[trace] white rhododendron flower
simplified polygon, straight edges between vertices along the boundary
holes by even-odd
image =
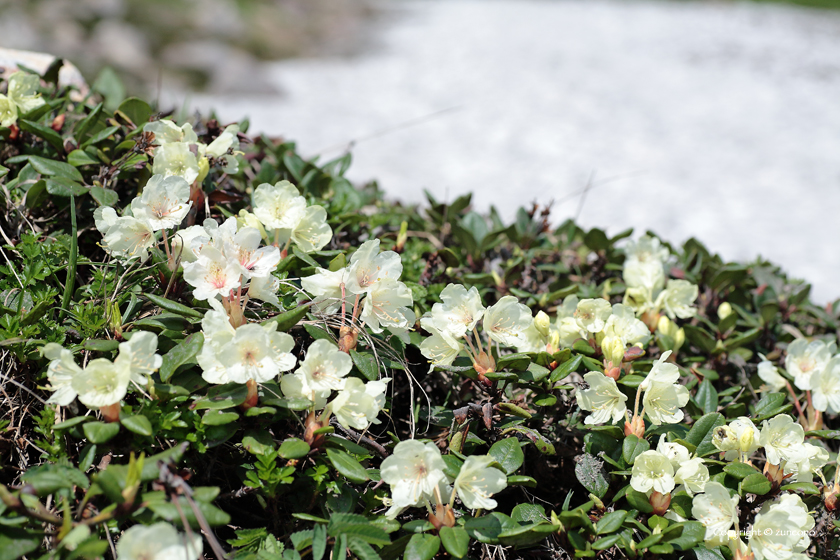
[[[813,407],[819,411],[826,411],[832,414],[837,414],[840,410],[840,357],[834,357],[827,362],[821,369],[813,374],[810,379],[811,386]]]
[[[199,177],[200,171],[198,161],[195,154],[190,149],[189,144],[182,142],[164,143],[157,147],[154,154],[154,159],[152,169],[153,174],[167,177],[172,176],[177,176],[183,178],[190,186]]]
[[[331,411],[341,425],[359,430],[366,430],[370,424],[379,424],[377,417],[385,404],[385,392],[390,378],[385,378],[364,383],[359,378],[351,377],[346,379],[344,386],[329,405]]]
[[[90,408],[100,408],[118,403],[123,399],[132,380],[145,384],[148,375],[157,370],[162,363],[162,357],[156,353],[157,345],[157,336],[152,333],[140,331],[134,333],[130,340],[119,345],[119,354],[113,363],[104,357],[92,360],[83,368],[75,363],[72,352],[55,343],[47,343],[43,349],[43,355],[51,360],[47,373],[53,393],[48,402],[64,406],[69,405],[77,396],[81,402]]]
[[[149,258],[148,249],[154,245],[156,241],[155,234],[146,222],[130,216],[119,217],[113,207],[98,207],[94,212],[95,227],[103,234],[103,248],[113,256],[126,260],[139,259],[142,263]]]
[[[432,308],[431,317],[439,329],[446,331],[454,337],[459,338],[472,331],[485,312],[485,308],[482,303],[477,287],[471,287],[469,291],[461,284],[448,284],[440,294],[441,303],[435,303]]]
[[[298,377],[302,386],[301,393],[310,400],[315,401],[316,394],[343,389],[345,382],[345,378],[349,373],[353,365],[352,358],[347,354],[340,351],[336,345],[327,340],[321,339],[315,341],[310,345],[304,358],[294,376]]]
[[[652,423],[657,425],[665,423],[679,423],[683,418],[685,413],[680,409],[687,404],[690,396],[687,388],[683,385],[654,381],[645,391],[643,399],[644,409]]]
[[[225,164],[223,171],[227,173],[236,173],[238,170],[238,163],[236,159],[230,152],[235,152],[239,150],[239,140],[237,135],[239,132],[239,126],[235,124],[226,127],[224,131],[205,148],[204,155],[208,157],[221,158]]]
[[[202,243],[197,243],[195,250],[193,247],[194,240],[209,240],[207,232],[203,226],[195,225],[177,231],[171,239],[171,248],[172,252],[176,257],[180,256],[181,262],[193,262],[197,260]]]
[[[518,302],[517,298],[513,296],[503,296],[497,303],[486,309],[483,320],[484,331],[491,339],[501,344],[519,349],[521,346],[525,346],[529,343],[525,332],[533,323],[533,318],[530,309],[526,306]]]
[[[265,277],[256,277],[251,279],[248,285],[248,298],[257,300],[272,304],[276,307],[280,308],[282,307],[277,294],[280,287],[280,280],[274,276],[269,275]]]
[[[646,343],[650,340],[651,336],[650,330],[643,322],[636,318],[635,313],[631,307],[621,304],[614,304],[612,307],[612,313],[607,319],[603,331],[606,336],[612,336],[620,339],[626,346],[641,345]]]
[[[165,522],[159,522],[149,526],[139,525],[132,526],[124,532],[116,544],[117,560],[198,560],[203,557],[203,541],[200,534],[194,533],[191,538],[185,534],[179,533],[175,527]]]
[[[584,377],[585,382],[589,385],[588,389],[577,391],[576,397],[578,405],[581,409],[592,412],[585,420],[584,424],[602,424],[610,421],[617,422],[625,416],[627,396],[618,389],[615,380],[599,372],[589,372]]]
[[[198,138],[190,123],[179,126],[169,119],[162,119],[154,122],[146,123],[143,127],[144,132],[152,132],[155,136],[153,143],[155,145],[161,145],[171,143],[198,143]]]
[[[50,383],[50,388],[53,392],[47,402],[57,404],[61,406],[67,406],[76,398],[77,394],[72,385],[73,378],[82,373],[82,368],[77,365],[71,351],[56,343],[47,343],[42,349],[42,355],[51,361],[48,367],[47,376]]]
[[[657,382],[667,384],[673,384],[678,382],[680,377],[679,368],[674,364],[666,361],[672,352],[670,350],[663,353],[660,357],[653,365],[650,371],[640,385],[641,390],[647,390],[653,382]]]
[[[666,441],[666,436],[663,434],[660,438],[656,450],[669,458],[674,469],[678,469],[681,465],[687,463],[690,459],[690,452],[686,447],[678,443]]]
[[[264,183],[256,188],[253,195],[254,207],[254,214],[267,229],[294,229],[305,215],[306,201],[295,186],[288,181],[282,181],[272,185]]]
[[[346,267],[336,271],[332,271],[318,267],[315,274],[301,279],[301,287],[308,293],[314,297],[315,305],[314,307],[323,313],[330,314],[335,313],[341,306],[342,290],[341,286],[346,283],[348,272]]]
[[[420,345],[421,354],[430,360],[432,366],[437,365],[451,365],[463,349],[463,345],[459,342],[447,331],[441,331],[431,317],[423,317],[420,322],[422,328],[432,335],[424,339]]]
[[[804,430],[802,426],[794,421],[788,414],[781,414],[768,421],[763,421],[758,444],[764,448],[768,463],[780,465],[782,460],[787,461],[792,459],[796,450],[804,441]]]
[[[573,317],[558,318],[555,325],[559,342],[562,347],[571,347],[577,339],[586,339],[588,336],[588,332],[580,328],[577,320]]]
[[[721,451],[725,451],[725,459],[729,461],[738,461],[745,457],[748,457],[760,447],[759,443],[761,432],[748,417],[739,417],[728,425],[715,428],[713,434],[712,443]]]
[[[675,484],[682,484],[688,496],[692,496],[696,493],[703,492],[710,479],[708,468],[705,465],[702,458],[696,457],[686,461],[678,466],[674,475]]]
[[[9,75],[6,95],[0,94],[0,126],[9,127],[17,123],[17,118],[45,104],[45,100],[36,92],[41,78],[37,75],[19,71]]]
[[[349,293],[356,294],[363,294],[369,292],[378,281],[387,278],[397,280],[401,276],[403,267],[399,255],[393,251],[380,252],[380,243],[379,238],[364,242],[351,257],[346,282],[346,288]]]
[[[157,354],[158,336],[152,333],[144,331],[135,331],[129,341],[119,343],[119,353],[114,363],[118,367],[127,369],[132,380],[139,384],[146,384],[149,376],[160,368],[163,358]]]
[[[436,501],[435,491],[442,484],[446,484],[448,480],[444,472],[446,465],[437,446],[431,442],[424,444],[413,439],[399,442],[395,447],[393,453],[382,462],[380,471],[381,479],[390,485],[392,494],[392,506],[385,515],[394,519],[405,507],[420,506],[431,501]]]
[[[696,308],[692,305],[699,295],[699,290],[697,286],[685,280],[668,280],[666,288],[657,298],[662,300],[662,305],[668,317],[672,319],[679,318],[685,319],[693,317],[696,312]]]
[[[386,278],[376,283],[366,295],[360,318],[374,333],[382,333],[382,327],[392,327],[400,329],[407,329],[414,325],[416,318],[415,314],[410,308],[413,304],[412,292],[406,285],[391,278]]]
[[[218,300],[210,299],[211,308],[202,319],[202,331],[204,335],[204,343],[201,351],[197,357],[197,361],[202,370],[202,377],[210,383],[221,384],[234,382],[245,383],[251,380],[261,383],[274,379],[281,372],[291,370],[297,361],[291,352],[294,347],[294,339],[286,333],[276,332],[277,324],[273,322],[261,324],[246,324],[234,329],[224,308]]]
[[[794,378],[794,382],[799,389],[806,390],[811,390],[811,376],[823,370],[831,358],[832,353],[836,352],[836,347],[833,343],[827,344],[820,339],[809,343],[806,339],[801,338],[792,342],[788,347],[785,362],[785,369]]]
[[[133,217],[143,221],[154,231],[178,227],[191,208],[189,183],[180,176],[171,176],[153,175],[148,181],[140,196],[132,200],[131,206]]]
[[[764,382],[758,390],[762,392],[779,392],[785,388],[787,381],[781,375],[776,367],[761,354],[761,361],[758,365],[757,372],[760,379]]]
[[[225,241],[225,254],[228,258],[235,259],[241,268],[241,272],[246,278],[263,277],[269,276],[276,268],[281,259],[280,250],[274,246],[261,246],[262,236],[256,228],[244,227],[235,233],[232,239]]]
[[[785,473],[793,474],[792,482],[812,482],[815,474],[824,466],[829,462],[829,454],[827,450],[822,447],[808,443],[803,443],[802,445],[793,449],[791,453],[791,458],[786,464],[784,469]]]
[[[298,248],[307,253],[321,250],[332,238],[333,233],[331,228],[327,222],[327,212],[321,205],[313,205],[306,208],[301,219],[295,227],[290,231],[288,235]],[[281,233],[281,240],[285,243],[286,237]]]
[[[119,367],[109,360],[104,358],[97,358],[89,362],[81,373],[73,377],[72,388],[78,395],[79,401],[91,408],[99,408],[119,403],[125,395],[131,379],[131,371],[125,367]]]
[[[472,509],[494,509],[498,503],[490,497],[507,487],[507,476],[497,468],[489,466],[496,460],[492,457],[488,456],[468,456],[464,462],[454,483],[456,493],[466,507]]]
[[[718,482],[708,482],[705,486],[704,493],[693,497],[692,516],[703,524],[706,528],[704,541],[710,546],[721,546],[726,544],[728,539],[727,533],[738,520],[738,514],[737,507],[740,500],[738,496],[731,496],[728,489]]]
[[[815,527],[815,520],[809,515],[807,507],[802,503],[801,498],[794,494],[784,494],[776,502],[765,505],[755,518],[749,540],[750,549],[755,556],[756,560],[780,560],[804,558],[809,558],[802,554],[810,545],[810,539],[807,533]]]
[[[579,301],[574,316],[580,329],[592,333],[597,333],[603,330],[606,324],[607,319],[612,313],[612,308],[608,301],[600,298],[595,299],[584,299]]]
[[[637,456],[633,465],[630,486],[637,491],[643,493],[654,491],[664,494],[670,493],[675,488],[674,469],[670,460],[666,455],[654,450],[650,450],[642,453]]]
[[[238,262],[229,259],[217,248],[208,244],[203,247],[197,261],[183,263],[184,272],[183,279],[194,288],[193,296],[199,300],[208,300],[217,296],[228,297],[231,291],[240,286],[241,269]]]

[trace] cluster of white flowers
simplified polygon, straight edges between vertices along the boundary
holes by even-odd
[[[269,302],[276,306],[280,305],[276,293],[279,288],[279,280],[271,274],[281,259],[280,250],[274,246],[261,246],[262,236],[256,228],[248,226],[239,227],[238,219],[231,217],[220,225],[213,219],[206,219],[202,226],[192,226],[178,232],[173,239],[173,251],[181,255],[185,281],[194,288],[193,296],[199,300],[214,300],[219,296],[230,299],[232,291],[248,287],[247,298]]]
[[[281,388],[285,397],[306,399],[312,402],[312,410],[324,410],[329,414],[333,414],[341,425],[365,431],[371,424],[381,423],[376,417],[385,405],[385,394],[389,378],[364,382],[354,377],[346,378],[353,366],[352,359],[347,353],[340,351],[336,345],[327,340],[320,339],[313,342],[309,347],[306,355],[299,367],[293,374],[285,375],[281,378]],[[331,402],[327,403],[334,390],[339,392]]]
[[[420,325],[431,335],[420,344],[421,352],[435,365],[451,365],[460,352],[466,349],[475,364],[490,372],[493,366],[487,367],[492,342],[526,352],[545,350],[549,333],[550,322],[547,315],[541,312],[535,320],[529,308],[521,303],[513,296],[504,296],[492,306],[485,308],[477,288],[473,287],[468,290],[461,284],[448,284],[439,295],[442,302],[434,304],[431,311],[421,318]],[[486,350],[477,330],[477,323],[482,322],[483,332],[487,335]]]
[[[380,470],[382,480],[390,485],[392,494],[390,509],[386,512],[386,516],[393,519],[407,508],[425,506],[431,511],[431,504],[452,506],[457,495],[465,507],[472,509],[494,509],[498,503],[490,497],[507,487],[507,476],[500,470],[490,465],[495,461],[491,456],[468,456],[454,481],[445,474],[446,465],[437,446],[430,442],[424,444],[416,440],[408,440],[397,443],[392,454],[383,461]]]
[[[738,512],[739,496],[731,495],[729,490],[718,482],[708,482],[705,487],[705,492],[695,497],[692,506],[692,516],[706,526],[705,541],[708,546],[719,546],[728,545],[733,549],[741,551],[743,557],[752,552],[756,560],[793,560],[809,558],[802,553],[810,546],[809,532],[815,527],[815,521],[798,495],[790,493],[783,494],[772,502],[765,503],[755,518],[751,529],[745,532],[749,535],[748,544],[741,542],[738,532]]]
[[[283,244],[286,248],[293,242],[302,252],[311,252],[321,250],[332,239],[332,230],[327,223],[327,214],[325,209],[318,205],[307,206],[306,199],[300,195],[296,187],[288,181],[281,181],[272,186],[266,183],[259,185],[253,193],[254,214],[243,211],[239,213],[248,225],[255,227],[261,226],[266,238],[273,241],[276,246]]]
[[[808,393],[810,406],[818,412],[840,413],[840,356],[837,352],[836,342],[826,342],[822,340],[809,341],[800,337],[788,345],[784,366],[787,376],[792,379],[796,387]],[[758,367],[758,375],[764,383],[760,389],[769,392],[777,392],[788,386],[789,382],[772,362],[768,361],[763,357]]]
[[[556,321],[551,330],[549,345],[553,348],[571,347],[577,339],[587,340],[593,338],[602,350],[605,360],[618,367],[621,363],[628,346],[643,347],[651,338],[650,331],[644,323],[636,318],[635,312],[631,307],[621,304],[610,305],[608,301],[603,299],[585,299],[578,301],[577,296],[570,296],[564,300],[563,304],[558,310]]]
[[[36,75],[19,71],[10,75],[8,79],[7,94],[0,94],[0,127],[8,128],[17,123],[17,118],[45,104],[45,100],[37,92],[40,78]]]
[[[208,145],[200,142],[190,123],[179,126],[167,119],[144,124],[143,131],[155,134],[153,143],[156,147],[154,154],[153,173],[165,176],[177,176],[183,178],[189,185],[202,182],[209,172],[211,160],[216,160],[225,173],[237,173],[238,165],[235,155],[239,148],[238,125],[230,125],[214,140]]]
[[[692,457],[688,449],[679,443],[667,442],[664,434],[660,439],[656,450],[645,451],[636,457],[633,466],[630,484],[633,489],[649,496],[654,491],[660,494],[669,494],[676,488],[678,492],[685,491],[690,497],[699,492],[703,492],[710,478],[708,469],[700,457]]]
[[[71,351],[55,343],[47,343],[42,350],[43,355],[50,360],[47,373],[53,394],[47,402],[63,406],[69,405],[77,396],[82,403],[90,408],[101,408],[119,403],[126,394],[129,385],[132,381],[140,385],[147,385],[148,376],[159,368],[162,362],[162,357],[156,353],[157,347],[157,336],[152,333],[140,331],[133,334],[129,341],[120,343],[118,356],[113,362],[105,358],[99,358],[92,360],[83,368],[76,364]]]
[[[648,312],[655,314],[664,311],[670,319],[693,317],[696,311],[693,304],[698,295],[698,287],[685,280],[667,279],[666,263],[669,257],[669,250],[661,245],[658,239],[648,236],[643,236],[638,241],[629,243],[625,248],[626,258],[624,264],[623,278],[627,287],[624,302],[635,310],[636,314]]]
[[[402,263],[399,255],[392,251],[380,252],[380,241],[376,239],[364,242],[351,257],[347,266],[335,271],[318,268],[315,274],[301,280],[302,288],[315,298],[316,308],[327,314],[335,313],[344,305],[347,292],[356,297],[352,315],[366,325],[375,333],[381,333],[384,328],[405,339],[406,331],[414,326],[416,318],[413,308],[413,298],[411,290],[399,279],[402,273]]]
[[[680,377],[678,366],[666,361],[672,352],[666,351],[654,364],[647,376],[639,385],[636,397],[636,408],[633,415],[634,419],[647,413],[647,417],[654,425],[679,423],[685,415],[681,409],[689,401],[689,390],[678,382]],[[580,408],[593,413],[584,420],[585,424],[601,424],[611,419],[615,423],[627,414],[626,397],[618,388],[614,379],[599,372],[589,372],[583,378],[590,387],[577,392],[576,398]],[[642,413],[637,415],[640,392],[644,392]]]
[[[828,450],[804,441],[805,435],[803,427],[788,415],[782,414],[762,423],[761,429],[757,428],[748,417],[740,417],[727,425],[715,429],[712,442],[721,451],[725,453],[724,458],[730,461],[734,460],[745,461],[758,449],[763,448],[768,463],[782,468],[786,474],[793,476],[795,482],[811,482],[815,474],[822,475],[820,470],[829,460]]]

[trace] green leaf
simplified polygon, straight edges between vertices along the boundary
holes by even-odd
[[[650,504],[648,497],[643,493],[641,493],[629,487],[625,495],[625,498],[630,505],[635,509],[643,513],[653,513],[653,508]]]
[[[146,436],[152,436],[153,432],[151,423],[147,417],[142,415],[135,415],[131,416],[127,416],[120,419],[120,423],[128,430],[139,435]]]
[[[706,414],[696,421],[684,439],[689,443],[696,446],[696,455],[702,457],[718,451],[712,442],[713,433],[715,428],[725,424],[724,417],[720,413],[715,412]]]
[[[553,370],[549,378],[551,383],[554,383],[565,378],[573,372],[577,371],[582,361],[583,356],[579,355],[579,354],[568,360]]]
[[[383,546],[391,544],[388,534],[381,528],[372,524],[368,519],[361,515],[348,513],[333,513],[330,517],[328,525],[328,535],[335,537],[342,535],[358,538],[370,544],[378,546]]]
[[[285,459],[297,459],[306,456],[310,450],[310,446],[303,440],[296,438],[288,438],[280,446],[278,452],[279,456]]]
[[[0,560],[16,560],[38,549],[44,537],[43,532],[25,530],[5,525],[0,525]]]
[[[441,542],[439,537],[432,535],[422,533],[413,535],[409,541],[404,553],[405,560],[430,560],[435,557],[440,547]]]
[[[60,135],[53,130],[53,129],[35,122],[23,119],[19,119],[18,124],[21,130],[28,132],[44,140],[48,143],[59,153],[64,153],[63,141]]]
[[[36,171],[42,175],[47,176],[52,176],[64,178],[79,183],[83,183],[84,179],[80,172],[74,167],[67,163],[37,156],[29,156],[29,162]]]
[[[754,474],[761,474],[756,468],[745,463],[737,462],[732,462],[723,467],[723,471],[737,479],[743,479]]]
[[[618,510],[606,514],[596,524],[597,529],[596,534],[601,535],[611,533],[617,531],[622,525],[627,514],[627,512],[623,510]]]
[[[785,485],[781,487],[781,491],[795,492],[799,492],[808,495],[820,495],[820,490],[814,483],[810,482],[799,482]]]
[[[86,438],[92,443],[98,444],[107,442],[113,438],[119,433],[120,427],[119,423],[108,423],[95,421],[86,423],[83,426],[83,430]]]
[[[467,555],[469,546],[470,539],[466,530],[460,527],[449,527],[443,526],[439,531],[440,540],[447,552],[452,556],[456,558],[462,558]]]
[[[359,370],[369,381],[373,381],[379,378],[379,372],[375,356],[371,353],[367,352],[360,353],[355,350],[351,350],[350,352],[353,362]]]
[[[81,148],[84,149],[90,146],[94,146],[99,143],[107,139],[123,128],[119,126],[112,126],[101,130],[92,136],[81,145]]]
[[[586,341],[579,339],[574,342],[572,346],[573,350],[585,356],[593,356],[596,352],[594,348]]]
[[[280,332],[286,332],[296,325],[305,316],[309,309],[309,307],[305,305],[301,305],[296,308],[281,314],[266,321],[264,323],[275,322],[278,324],[277,330]]]
[[[360,560],[381,560],[380,555],[368,544],[363,540],[351,537],[347,539],[347,544],[350,549],[356,556]]]
[[[246,431],[242,439],[242,445],[246,450],[255,455],[266,455],[270,453],[274,450],[274,442],[269,432],[262,430],[256,430],[252,429]]]
[[[518,439],[511,437],[499,441],[492,445],[488,454],[496,460],[500,464],[507,474],[511,474],[521,467],[524,461],[524,454],[522,450]]]
[[[109,352],[117,350],[120,343],[116,340],[94,339],[86,339],[83,344],[83,349],[98,352]]]
[[[758,422],[764,419],[767,419],[776,414],[776,411],[783,407],[787,398],[787,395],[783,393],[767,393],[756,403],[753,414],[754,416],[754,422]]]
[[[499,371],[503,370],[524,371],[528,368],[531,362],[531,358],[528,354],[520,353],[514,353],[516,354],[511,354],[500,357],[496,362],[497,370]]]
[[[352,482],[361,483],[369,480],[367,473],[357,460],[347,453],[337,449],[328,448],[327,453],[328,457],[337,471]]]
[[[621,538],[621,534],[614,534],[598,539],[592,543],[592,550],[605,550],[610,548],[614,546]]]
[[[769,480],[761,473],[754,473],[743,479],[740,484],[740,493],[743,494],[750,493],[759,495],[763,495],[767,493],[771,490],[772,486]]]
[[[472,538],[486,544],[498,544],[498,536],[507,529],[514,526],[512,520],[507,516],[498,512],[492,512],[480,517],[468,518],[464,524],[464,528]]]
[[[226,412],[223,410],[207,410],[202,417],[202,423],[207,426],[216,426],[228,424],[239,419],[240,415],[236,412]]]
[[[695,401],[705,414],[716,412],[718,405],[718,394],[710,380],[706,379],[699,386],[695,397]]]
[[[45,496],[52,494],[60,489],[71,489],[75,486],[85,489],[89,487],[89,483],[88,479],[82,472],[75,468],[65,465],[46,464],[29,468],[22,476],[23,483],[32,487],[38,496]]]
[[[508,486],[527,486],[533,488],[537,486],[537,481],[533,478],[528,476],[518,475],[510,475],[507,479]]]
[[[92,157],[86,152],[80,149],[77,149],[70,152],[67,157],[68,163],[74,167],[78,167],[86,165],[98,165],[102,163]]]
[[[218,385],[213,387],[208,390],[206,397],[196,400],[191,407],[196,410],[207,409],[220,409],[233,408],[243,403],[247,397],[248,390],[246,385],[242,384],[230,383],[232,384]]]
[[[120,79],[114,70],[108,67],[104,67],[100,72],[92,85],[93,90],[103,95],[105,99],[104,104],[109,111],[113,111],[117,109],[125,97],[126,91],[125,87]]]
[[[634,462],[636,457],[642,453],[650,449],[650,444],[645,439],[641,439],[634,435],[630,435],[625,438],[622,444],[622,456],[624,460],[628,465],[632,465]]]
[[[142,294],[151,302],[165,310],[185,317],[200,318],[204,318],[204,313],[191,308],[176,302],[150,293]]]
[[[545,509],[542,505],[526,503],[516,505],[511,512],[511,519],[515,522],[521,524],[538,524],[548,519],[545,512]]]
[[[121,103],[116,111],[121,113],[131,121],[137,128],[142,128],[143,124],[147,122],[153,113],[152,108],[144,101],[135,97],[130,97]]]
[[[203,332],[198,332],[188,336],[167,352],[163,357],[162,364],[159,370],[161,381],[167,382],[179,367],[187,363],[191,363],[201,350],[204,342]],[[245,391],[247,397],[247,387]]]
[[[578,480],[587,490],[600,498],[605,496],[609,488],[609,483],[605,475],[603,467],[603,463],[591,455],[583,454],[575,467],[575,473]]]
[[[84,195],[88,192],[87,188],[69,179],[62,177],[52,177],[45,180],[46,188],[47,192],[54,195],[63,197],[78,196]]]

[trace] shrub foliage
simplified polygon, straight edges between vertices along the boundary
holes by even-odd
[[[20,76],[8,85],[0,144],[3,251],[0,266],[0,353],[3,408],[0,423],[0,558],[315,558],[545,558],[828,558],[836,548],[836,413],[840,408],[840,360],[835,355],[839,306],[811,303],[808,284],[791,280],[769,262],[727,263],[693,238],[678,247],[656,237],[582,229],[570,220],[553,227],[548,207],[520,208],[513,223],[471,210],[470,195],[418,208],[385,201],[377,184],[353,185],[344,177],[351,155],[325,162],[303,159],[287,140],[247,135],[248,122],[223,128],[215,119],[174,119],[139,99],[84,99],[56,85],[56,67],[38,79]]]

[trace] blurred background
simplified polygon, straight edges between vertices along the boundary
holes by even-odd
[[[554,222],[576,217],[582,225],[603,227],[612,235],[632,226],[640,233],[649,229],[675,243],[694,236],[728,259],[751,260],[760,254],[813,284],[817,302],[840,297],[840,27],[840,0],[812,0],[807,6],[785,3],[641,0],[0,0],[0,47],[52,52],[74,62],[91,82],[106,65],[118,72],[132,92],[159,99],[163,107],[216,112],[223,122],[250,117],[251,130],[296,139],[303,155],[334,157],[351,148],[355,161],[348,176],[359,181],[377,180],[390,197],[422,203],[424,188],[443,201],[472,190],[478,211],[494,205],[510,220],[521,205],[551,205]]]

